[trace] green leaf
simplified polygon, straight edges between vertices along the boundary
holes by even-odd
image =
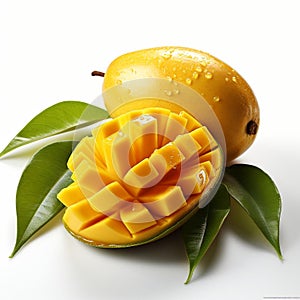
[[[79,101],[63,101],[52,106],[46,109],[36,116],[17,134],[0,154],[0,157],[17,148],[36,141],[73,130],[79,127],[81,128],[92,124],[104,119],[108,118],[108,113],[104,110],[98,107]]]
[[[196,268],[212,243],[216,237],[222,225],[230,210],[230,197],[225,187],[221,185],[217,193],[209,204],[205,207],[199,210],[183,227],[183,234],[186,252],[189,262],[189,274],[185,284],[189,283]]]
[[[35,233],[64,208],[60,201],[56,197],[57,193],[72,182],[71,177],[71,173],[67,168],[66,163],[72,151],[73,141],[67,141],[65,142],[59,142],[48,145],[35,154],[30,162],[25,169],[20,179],[17,190],[16,199],[17,221],[17,236],[14,249],[10,257],[13,257],[17,252],[28,240]]]
[[[281,209],[281,198],[278,190],[272,179],[267,174],[257,167],[244,164],[237,164],[227,168],[223,179],[223,183],[232,197],[241,205],[256,224],[263,234],[273,247],[280,259],[282,259],[282,255],[280,247],[279,236],[279,228]]]

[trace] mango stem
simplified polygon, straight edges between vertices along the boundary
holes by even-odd
[[[98,71],[94,71],[90,74],[93,76],[99,76],[104,77],[105,75],[105,73]]]

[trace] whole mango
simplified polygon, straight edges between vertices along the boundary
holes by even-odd
[[[238,72],[228,65],[220,60],[209,54],[198,50],[181,47],[158,47],[133,52],[125,54],[115,59],[109,66],[104,76],[103,87],[104,92],[111,88],[129,81],[145,78],[161,78],[179,83],[189,87],[201,95],[210,106],[219,120],[222,127],[226,142],[227,162],[228,163],[239,156],[250,147],[254,140],[259,126],[259,107],[255,96],[249,85]],[[115,101],[105,101],[106,108],[112,117],[116,117],[122,114],[137,108],[137,104],[134,102],[127,103],[121,100],[116,99]],[[162,107],[167,108],[177,112],[185,110],[202,122],[199,110],[200,108],[195,105],[191,108],[186,98],[184,101],[178,101],[177,106],[172,105],[165,101],[158,103]],[[152,103],[140,101],[138,108],[153,106],[157,106],[156,102]]]

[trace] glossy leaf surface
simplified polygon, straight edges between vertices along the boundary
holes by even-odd
[[[183,227],[183,232],[185,247],[189,263],[189,274],[186,283],[190,281],[194,272],[194,271],[209,248],[215,239],[222,225],[230,210],[230,197],[225,187],[221,185],[217,193],[209,204],[205,207],[199,210]]]
[[[245,164],[237,164],[227,168],[223,179],[223,183],[232,197],[241,205],[256,224],[266,238],[274,248],[280,258],[282,258],[279,239],[279,226],[281,210],[281,198],[278,190],[272,179],[263,171],[257,167]]]
[[[98,107],[79,101],[63,101],[52,106],[46,109],[36,116],[17,134],[0,154],[0,157],[19,147],[23,146],[27,144],[73,130],[79,127],[85,127],[102,120],[108,118],[108,113],[104,110]]]
[[[47,223],[64,208],[60,201],[56,198],[57,193],[72,182],[71,177],[71,173],[67,168],[66,163],[72,151],[73,141],[59,142],[48,145],[35,154],[30,162],[25,169],[20,179],[17,190],[16,199],[17,221],[17,236],[15,246],[13,251],[11,257],[27,242],[29,238]]]

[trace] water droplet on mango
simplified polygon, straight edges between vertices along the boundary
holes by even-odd
[[[173,80],[170,76],[167,76],[167,80],[170,82],[174,81]]]
[[[185,82],[186,80],[186,84],[191,85],[192,84],[192,80],[190,78],[186,78]]]
[[[195,68],[196,72],[201,73],[203,70],[201,66],[198,66]]]
[[[210,72],[206,72],[205,77],[207,79],[212,79],[213,78],[213,74]]]
[[[172,56],[171,55],[170,51],[167,51],[163,53],[162,56],[164,59],[168,59]]]
[[[197,79],[199,75],[198,72],[193,72],[192,77],[194,78],[192,79]]]
[[[204,60],[199,63],[204,67],[208,66],[207,65],[206,60],[205,62]]]
[[[168,96],[172,96],[172,91],[168,90],[164,90],[164,93]]]

